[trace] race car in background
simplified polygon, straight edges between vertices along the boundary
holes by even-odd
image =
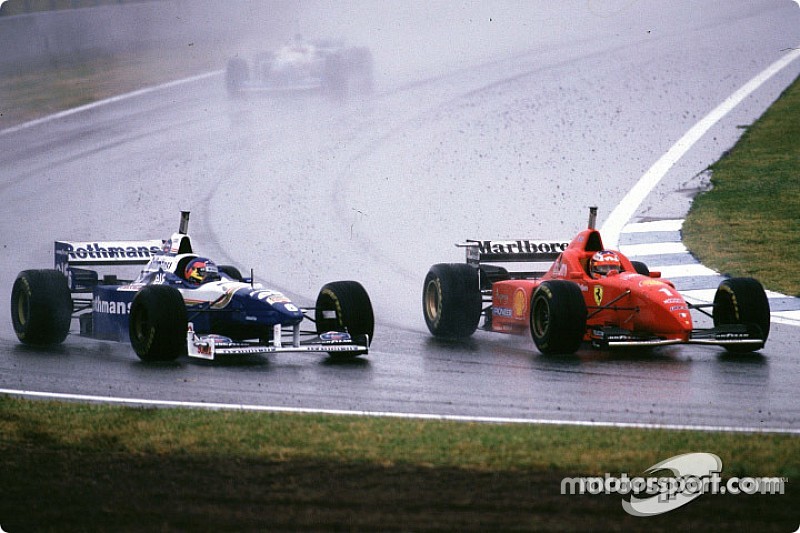
[[[373,90],[373,60],[371,52],[366,47],[347,47],[342,41],[330,40],[307,41],[297,35],[293,41],[275,50],[259,53],[250,60],[237,56],[229,59],[226,70],[226,86],[229,94],[235,96],[250,92],[291,92],[320,92],[335,97],[345,97],[358,94],[370,94]]]
[[[287,352],[320,352],[347,358],[367,354],[374,330],[374,318],[370,298],[361,284],[355,281],[336,281],[322,286],[314,307],[300,307],[280,292],[254,282],[252,274],[245,278],[236,267],[220,265],[195,253],[188,232],[189,212],[182,212],[179,231],[166,240],[95,242],[55,241],[55,269],[26,270],[19,273],[12,288],[11,309],[13,327],[20,342],[32,345],[60,344],[67,337],[73,319],[77,319],[81,335],[98,339],[128,342],[143,361],[172,360],[182,355],[211,360],[223,355]],[[101,275],[85,266],[121,267],[125,265],[146,265],[134,280],[121,280],[114,274]]]
[[[483,317],[482,329],[493,332],[531,335],[536,346],[544,354],[575,353],[584,341],[598,348],[647,347],[680,344],[719,345],[732,352],[749,352],[761,349],[767,340],[770,326],[770,311],[766,293],[759,282],[751,278],[733,278],[725,280],[718,286],[713,304],[693,305],[687,303],[672,283],[640,262],[631,261],[620,252],[604,249],[600,233],[595,227],[597,208],[591,208],[588,227],[569,242],[561,240],[549,241],[520,240],[510,241],[469,240],[456,246],[466,247],[467,263],[433,265],[429,271],[423,285],[423,315],[430,331],[435,337],[462,338],[472,336]],[[713,328],[695,329],[691,313],[694,309],[713,319]]]

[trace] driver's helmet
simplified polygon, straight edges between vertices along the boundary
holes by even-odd
[[[616,252],[604,250],[596,252],[592,257],[590,261],[590,272],[593,277],[607,276],[612,271],[621,271],[621,263],[619,257]]]
[[[217,281],[221,279],[217,266],[210,259],[198,257],[193,259],[188,263],[184,272],[184,277],[189,282],[198,285],[213,281]]]

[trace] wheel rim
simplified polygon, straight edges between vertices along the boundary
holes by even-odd
[[[540,298],[536,300],[532,314],[532,325],[534,333],[537,338],[543,337],[546,333],[549,327],[550,318],[549,305],[545,298]]]
[[[438,319],[441,299],[437,280],[431,280],[426,287],[425,296],[425,312],[430,321],[434,322]]]
[[[30,308],[28,294],[24,291],[20,291],[16,307],[17,319],[20,326],[25,327],[28,321],[29,311]]]
[[[138,343],[142,343],[149,337],[150,329],[147,312],[144,308],[140,309],[137,317],[133,324],[134,326],[133,331],[135,339]]]

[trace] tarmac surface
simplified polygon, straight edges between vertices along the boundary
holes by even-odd
[[[585,227],[588,205],[598,205],[601,225],[650,167],[715,107],[800,43],[800,8],[786,2],[621,3],[618,10],[597,11],[589,1],[541,15],[542,30],[502,46],[447,57],[445,41],[399,51],[375,44],[377,91],[373,97],[338,103],[318,96],[228,98],[220,72],[93,106],[76,112],[0,133],[0,191],[5,203],[0,215],[0,292],[8,299],[17,271],[53,265],[53,240],[108,240],[164,238],[177,229],[179,209],[191,210],[190,232],[197,250],[221,264],[234,264],[304,304],[311,304],[323,283],[340,279],[358,279],[371,294],[377,321],[373,350],[365,359],[343,364],[308,355],[257,356],[210,364],[182,359],[170,364],[141,364],[129,346],[71,336],[60,348],[32,349],[16,343],[6,305],[0,311],[0,389],[101,397],[307,409],[536,420],[670,425],[800,431],[798,327],[774,322],[767,346],[756,355],[732,357],[715,347],[667,347],[646,351],[604,352],[585,347],[572,357],[542,357],[530,339],[479,332],[465,343],[440,342],[429,335],[421,313],[422,280],[431,264],[464,260],[454,243],[469,238],[568,239]],[[719,119],[667,171],[625,224],[682,219],[708,165],[716,161],[799,74],[800,61],[792,61]],[[638,231],[622,232],[621,245],[643,244]],[[680,271],[687,290],[706,290]],[[795,309],[790,299],[780,301],[781,312]]]

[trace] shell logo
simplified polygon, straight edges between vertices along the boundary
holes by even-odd
[[[514,318],[523,320],[527,306],[527,300],[526,295],[524,289],[518,288],[515,292],[513,298],[513,308]]]

